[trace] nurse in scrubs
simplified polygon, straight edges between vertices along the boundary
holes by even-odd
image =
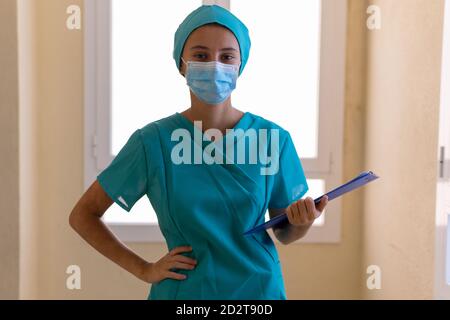
[[[175,33],[173,57],[179,72],[184,77],[190,90],[191,104],[187,109],[149,123],[133,132],[126,143],[107,168],[103,170],[77,203],[70,214],[70,224],[92,247],[117,264],[151,286],[148,299],[287,299],[280,262],[275,245],[266,231],[243,235],[245,231],[263,222],[267,209],[272,218],[287,212],[288,221],[283,225],[275,227],[274,234],[281,243],[288,244],[304,236],[316,218],[320,216],[328,201],[326,196],[316,205],[311,197],[301,198],[309,189],[302,166],[289,133],[280,126],[255,114],[232,107],[231,94],[247,62],[251,44],[247,28],[238,18],[224,8],[214,5],[203,5],[189,14]],[[157,215],[159,226],[167,244],[167,253],[157,261],[146,261],[117,239],[100,218],[113,202],[128,212],[143,195],[148,198]],[[259,157],[256,162],[250,153],[257,149]]]

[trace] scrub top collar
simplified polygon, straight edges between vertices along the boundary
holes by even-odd
[[[203,141],[203,136],[204,132],[200,130],[197,126],[195,126],[193,122],[177,111],[174,116],[179,122],[181,126],[189,131],[193,140],[197,143],[194,139],[194,131],[197,134],[201,134],[202,140],[202,149],[211,144],[212,143],[218,143],[221,139],[223,144],[224,148],[226,147],[227,138],[230,134],[230,131],[221,137],[223,138],[213,142],[211,141]],[[244,112],[244,113],[240,120],[236,123],[234,127],[229,129],[235,130],[242,129],[244,132],[252,126],[253,120],[252,114],[249,112]],[[234,139],[234,144],[241,139],[243,135],[239,135],[237,139]]]

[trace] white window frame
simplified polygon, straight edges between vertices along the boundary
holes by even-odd
[[[302,158],[301,161],[308,179],[323,179],[327,191],[343,183],[342,178],[343,134],[344,110],[345,64],[347,0],[322,0],[322,12],[320,62],[318,159]],[[85,143],[85,189],[93,182],[100,171],[112,161],[113,157],[110,152],[111,140],[111,91],[111,5],[110,0],[91,0],[84,3],[85,25]],[[324,225],[313,226],[305,237],[296,242],[302,243],[335,243],[340,242],[342,201],[340,197],[328,203]],[[157,224],[107,223],[113,232],[124,242],[166,242]],[[230,0],[203,0],[204,4],[218,4],[230,9]],[[276,242],[273,232],[269,229],[269,233]]]

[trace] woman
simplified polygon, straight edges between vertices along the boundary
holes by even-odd
[[[203,5],[187,16],[176,32],[173,55],[179,71],[186,79],[190,89],[191,105],[188,109],[151,123],[135,131],[109,166],[97,176],[97,180],[91,185],[75,206],[70,216],[70,224],[87,242],[104,255],[145,282],[152,284],[148,299],[286,299],[280,263],[273,241],[266,231],[244,236],[245,231],[264,221],[264,214],[268,209],[271,217],[287,212],[288,222],[274,229],[275,236],[285,245],[304,236],[314,221],[324,209],[328,200],[325,196],[316,207],[312,198],[301,199],[308,189],[303,170],[289,133],[276,124],[249,112],[242,112],[231,105],[231,94],[249,56],[250,42],[247,28],[238,18],[222,7]],[[100,218],[114,201],[128,212],[143,195],[147,195],[156,213],[161,230],[167,242],[168,253],[156,262],[147,262],[128,248],[114,236]],[[259,147],[259,155],[266,153],[266,161],[254,162],[248,160],[255,146]],[[250,131],[272,133],[268,136],[246,134]],[[269,157],[275,169],[266,171]],[[235,161],[242,156],[248,161]],[[200,134],[201,140],[191,138]],[[250,146],[242,152],[241,146]]]

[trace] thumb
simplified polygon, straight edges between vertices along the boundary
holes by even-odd
[[[323,211],[328,202],[328,196],[326,195],[324,195],[321,200],[316,206],[316,209],[321,212]]]

